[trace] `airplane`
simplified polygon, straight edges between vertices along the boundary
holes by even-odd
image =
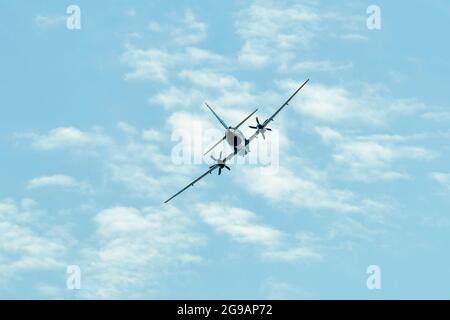
[[[244,156],[250,151],[246,142],[246,139],[244,135],[238,128],[247,121],[252,115],[258,111],[258,108],[254,111],[237,125],[238,126],[232,127],[227,125],[216,113],[209,105],[206,101],[205,103],[206,107],[209,109],[226,130],[223,138],[221,139],[203,154],[206,155],[217,146],[224,140],[226,139],[227,143],[236,150],[237,150],[239,147],[242,152],[238,153],[243,156]],[[240,148],[243,146],[244,144],[244,148]]]
[[[165,201],[164,203],[167,203],[174,198],[202,179],[207,175],[218,169],[218,175],[220,175],[223,169],[231,170],[229,166],[226,163],[232,159],[236,154],[247,154],[249,150],[248,147],[251,141],[255,139],[260,133],[265,140],[265,131],[273,131],[266,126],[272,121],[273,121],[276,116],[295,96],[309,81],[308,78],[289,98],[280,108],[278,108],[272,116],[268,118],[261,124],[256,116],[256,126],[249,126],[249,127],[256,130],[253,135],[246,139],[244,135],[237,129],[250,117],[259,109],[256,110],[234,128],[228,127],[218,115],[206,103],[206,105],[227,130],[224,137],[218,143],[208,150],[205,154],[211,150],[222,141],[226,139],[229,144],[228,136],[232,137],[231,144],[234,148],[234,151],[226,157],[222,159],[222,152],[220,152],[219,160],[212,156],[211,157],[216,163],[208,168],[209,169],[199,177]],[[236,145],[235,137],[241,139],[239,144]]]

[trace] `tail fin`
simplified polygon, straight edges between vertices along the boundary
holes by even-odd
[[[205,104],[210,110],[218,120],[223,126],[226,129],[230,128],[229,127],[213,110],[208,104],[208,103],[205,102]]]

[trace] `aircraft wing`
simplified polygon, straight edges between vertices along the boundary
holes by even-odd
[[[278,113],[287,105],[289,104],[289,103],[294,97],[309,81],[309,79],[307,79],[291,96],[273,115],[266,120],[263,124],[264,127],[268,125],[270,121],[274,121],[273,120]]]
[[[215,165],[211,166],[206,172],[196,179],[190,183],[185,187],[171,197],[163,203],[167,203],[174,198],[183,192],[187,189],[192,186],[207,175],[209,174],[219,167],[216,163]]]
[[[216,164],[212,166],[206,171],[206,172],[196,179],[190,183],[185,187],[171,197],[163,203],[167,203],[174,198],[196,183],[207,175],[211,173],[219,167],[219,166],[220,165]],[[241,146],[231,153],[225,158],[223,160],[224,162],[228,162],[230,160],[244,148],[254,139],[258,136],[259,132],[257,131],[251,136],[246,140],[246,144]]]
[[[243,120],[236,126],[235,127],[234,129],[237,129],[249,119],[252,115],[258,111],[258,109],[257,109],[254,111]]]
[[[222,138],[214,145],[203,154],[204,155],[205,155],[211,151],[212,150],[224,140],[226,139],[226,136],[225,136]]]

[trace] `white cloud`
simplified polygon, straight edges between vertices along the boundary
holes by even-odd
[[[275,174],[261,174],[261,168],[249,167],[243,169],[243,176],[239,179],[250,193],[262,195],[269,200],[278,202],[289,203],[295,206],[301,207],[313,210],[325,209],[334,210],[340,212],[356,212],[361,211],[362,205],[358,203],[355,194],[347,190],[343,190],[330,188],[326,188],[323,184],[324,181],[316,182],[313,178],[309,177],[303,172],[294,172],[290,169],[281,165]]]
[[[211,65],[221,68],[225,68],[228,63],[226,59],[222,56],[207,50],[193,47],[186,47],[179,50],[166,51],[154,48],[144,49],[136,48],[131,45],[127,45],[121,59],[122,63],[128,65],[132,70],[125,75],[125,80],[150,80],[165,83],[169,82],[169,72],[176,67],[182,66],[185,68],[201,65],[204,67]]]
[[[435,181],[442,187],[443,187],[445,191],[450,191],[450,173],[438,172],[432,172],[430,175],[431,178]]]
[[[319,133],[319,135],[324,142],[327,143],[339,141],[341,141],[343,137],[342,136],[339,132],[330,128],[326,127],[316,127],[315,130],[318,135]]]
[[[148,28],[149,30],[156,33],[156,32],[160,32],[161,30],[161,25],[159,23],[155,21],[151,21],[150,23],[149,21]]]
[[[51,130],[46,134],[24,133],[14,135],[18,138],[23,138],[31,140],[33,148],[43,150],[53,150],[74,147],[96,146],[110,144],[110,139],[97,130],[89,132],[85,132],[73,127],[60,127]]]
[[[176,145],[180,147],[183,154],[176,154],[180,156],[188,157],[190,159],[202,159],[202,156],[206,149],[210,144],[218,141],[223,135],[223,131],[219,125],[215,125],[216,123],[207,119],[206,108],[205,109],[205,114],[201,115],[202,116],[184,112],[176,112],[171,114],[167,120],[172,132],[172,141],[176,141]],[[174,148],[172,152],[177,152]]]
[[[333,129],[325,127],[316,127],[316,131],[325,143],[333,146],[333,153],[332,157],[336,163],[344,169],[343,176],[347,179],[351,179],[368,182],[375,181],[385,181],[401,179],[409,179],[409,175],[402,171],[394,170],[396,163],[407,160],[416,161],[429,161],[435,158],[436,154],[432,151],[422,147],[410,144],[410,138],[396,135],[351,136],[349,137],[345,136]]]
[[[205,99],[205,94],[199,90],[193,89],[182,88],[175,86],[173,86],[166,89],[160,91],[154,96],[149,99],[149,103],[156,106],[161,106],[166,109],[170,110],[171,109],[187,109],[197,105],[200,106]]]
[[[355,33],[346,33],[348,34],[343,34],[341,37],[341,39],[348,41],[368,41],[368,37],[361,34]]]
[[[170,155],[161,151],[159,146],[162,140],[162,133],[154,129],[142,130],[124,122],[119,122],[118,128],[127,135],[125,140],[115,139],[102,133],[100,128],[90,132],[84,132],[72,127],[52,129],[48,134],[16,134],[16,137],[29,139],[33,148],[45,151],[63,149],[78,157],[87,157],[92,160],[101,168],[100,174],[107,173],[106,178],[114,184],[103,184],[95,188],[107,188],[119,185],[123,187],[134,197],[161,196],[167,192],[167,186],[172,186],[193,169],[187,166],[181,167],[173,163]],[[82,181],[78,181],[71,177],[62,175],[37,177],[29,182],[28,188],[57,187],[76,189],[89,192],[93,190],[92,186]],[[171,177],[161,180],[161,174],[168,172],[172,173]]]
[[[341,71],[347,69],[352,68],[352,63],[341,64],[328,60],[321,60],[319,61],[305,61],[293,64],[294,65],[288,64],[282,64],[279,69],[282,72],[288,73],[301,72],[332,72]]]
[[[63,243],[46,234],[48,233],[45,229],[41,230],[42,222],[41,211],[34,207],[38,204],[29,199],[25,199],[19,206],[13,200],[0,200],[0,272],[4,281],[6,281],[13,276],[17,276],[21,273],[30,271],[59,269],[64,266],[63,259],[66,249]]]
[[[28,188],[33,189],[49,187],[59,187],[65,189],[78,189],[83,191],[87,191],[91,189],[90,185],[84,182],[81,182],[72,177],[65,175],[53,175],[49,176],[43,176],[34,178],[28,182]]]
[[[214,228],[217,232],[229,235],[231,239],[239,243],[253,245],[257,246],[258,253],[262,259],[266,261],[288,263],[294,263],[321,259],[321,255],[313,245],[292,240],[291,236],[277,229],[259,222],[257,215],[253,212],[242,208],[216,203],[209,203],[205,204],[198,204],[196,208],[200,216],[204,222]]]
[[[263,225],[257,222],[256,215],[252,212],[241,208],[225,206],[213,203],[202,205],[197,206],[200,215],[204,222],[215,228],[219,232],[229,234],[233,240],[240,242],[266,246],[268,247],[275,246],[281,241],[282,236],[281,232],[268,226]]]
[[[36,290],[41,294],[46,297],[50,299],[56,299],[61,300],[64,295],[63,286],[56,286],[44,283],[39,283],[41,284],[36,285]]]
[[[175,28],[172,32],[172,36],[175,42],[179,45],[185,46],[186,45],[192,45],[197,44],[207,38],[207,25],[204,23],[198,20],[193,11],[189,9],[185,11],[181,26]]]
[[[161,141],[163,138],[163,134],[159,131],[155,129],[146,129],[141,131],[141,138],[146,141]]]
[[[184,63],[189,62],[202,65],[203,67],[207,64],[211,64],[215,65],[219,67],[222,66],[222,67],[227,66],[228,62],[227,58],[219,54],[212,52],[208,50],[194,47],[188,47],[184,53],[185,54],[180,55],[180,60],[184,62]]]
[[[322,256],[317,250],[309,247],[296,247],[292,248],[289,248],[285,250],[269,250],[263,253],[262,256],[263,258],[268,260],[281,262],[288,263],[293,263],[299,261],[321,260]]]
[[[55,15],[51,16],[47,15],[38,15],[34,18],[34,22],[38,27],[43,28],[51,28],[65,24],[67,17],[63,15]]]
[[[450,112],[444,111],[435,111],[433,112],[427,112],[423,114],[422,113],[422,118],[429,120],[438,121],[449,121],[450,119]]]
[[[110,178],[113,182],[122,184],[131,194],[136,195],[142,197],[154,197],[160,194],[163,184],[160,179],[154,177],[147,173],[145,169],[140,166],[136,165],[126,164],[110,164]]]
[[[262,68],[271,65],[277,66],[280,71],[287,71],[289,66],[297,65],[296,58],[311,48],[314,43],[327,37],[332,38],[340,37],[345,34],[347,40],[355,40],[357,34],[361,38],[360,32],[364,23],[364,16],[355,16],[341,13],[335,8],[326,9],[321,5],[320,9],[313,1],[306,4],[295,4],[283,1],[252,1],[250,5],[243,8],[237,16],[235,27],[238,34],[244,42],[237,58],[243,67]],[[339,70],[344,67],[335,65],[327,61],[322,61],[318,63],[305,61],[297,64],[298,71],[314,68],[324,71]]]
[[[227,74],[223,74],[209,70],[205,69],[199,69],[195,70],[182,70],[179,74],[179,78],[189,80],[193,84],[200,87],[210,88],[222,90],[233,89],[248,90],[252,88],[252,84],[248,82],[242,82],[232,76]]]
[[[122,62],[128,65],[133,70],[125,75],[125,80],[151,80],[163,82],[167,82],[168,78],[168,67],[175,63],[176,59],[169,54],[163,51],[155,49],[141,50],[143,49],[136,49],[128,45],[126,50],[122,57]]]
[[[168,274],[176,275],[188,266],[202,261],[202,257],[195,253],[195,249],[204,244],[206,239],[192,231],[193,224],[186,214],[173,207],[165,207],[137,209],[130,207],[116,207],[100,211],[95,218],[96,228],[96,236],[99,242],[95,248],[87,248],[84,253],[87,271],[83,279],[83,289],[82,293],[85,297],[106,298],[137,298],[150,297],[158,291],[159,287]]]
[[[351,90],[341,86],[325,85],[317,83],[309,83],[293,103],[294,109],[298,112],[309,117],[314,120],[329,123],[351,123],[355,126],[362,124],[367,124],[379,126],[384,125],[395,117],[411,115],[425,107],[422,103],[414,99],[396,99],[388,97],[388,92],[381,87],[364,85],[357,89]],[[291,90],[295,90],[299,85],[297,81],[287,80],[282,81],[277,81],[278,86]]]
[[[305,6],[299,4],[285,7],[277,4],[267,3],[262,4],[254,2],[248,7],[244,9],[239,13],[236,25],[237,33],[244,41],[243,46],[239,55],[239,62],[244,66],[249,66],[260,68],[279,61],[286,61],[286,56],[290,59],[294,48],[307,45],[313,37],[314,25],[320,20],[320,16]]]
[[[264,294],[266,299],[275,300],[280,299],[284,300],[288,299],[292,299],[309,298],[311,294],[287,282],[272,278],[268,278],[263,280],[261,284],[261,289]]]
[[[127,135],[131,136],[135,136],[139,133],[137,129],[131,125],[125,122],[121,121],[117,125],[119,129]]]

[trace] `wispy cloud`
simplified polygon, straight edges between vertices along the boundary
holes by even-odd
[[[236,24],[237,34],[243,39],[243,45],[239,55],[239,61],[243,66],[261,68],[278,61],[291,58],[293,49],[309,44],[314,34],[315,25],[320,21],[320,16],[310,8],[299,4],[291,6],[276,5],[270,2],[262,3],[253,2],[250,6],[245,8],[239,13]]]
[[[272,65],[278,66],[279,71],[285,71],[296,64],[298,71],[312,68],[313,64],[308,64],[304,62],[295,62],[299,52],[306,52],[313,44],[326,37],[336,37],[336,34],[345,34],[347,40],[352,40],[365,38],[361,34],[359,25],[363,25],[363,17],[340,13],[334,8],[327,9],[322,6],[320,10],[315,3],[295,4],[280,1],[253,1],[250,5],[243,8],[237,16],[235,28],[243,43],[237,59],[243,67],[263,68]],[[337,67],[323,61],[319,64],[315,62],[314,66],[324,71],[329,71]]]
[[[184,17],[182,21],[182,25],[174,28],[171,33],[175,42],[179,45],[185,46],[186,45],[193,45],[197,44],[206,39],[207,35],[207,25],[199,20],[198,19],[192,10],[188,9],[184,12]]]
[[[440,185],[446,192],[450,191],[450,173],[438,172],[432,172],[430,175],[430,177]]]
[[[311,294],[295,286],[291,283],[270,277],[271,278],[264,279],[261,284],[261,289],[266,298],[274,300],[281,299],[299,299],[310,298]]]
[[[389,97],[389,92],[382,87],[362,85],[355,89],[352,89],[336,85],[325,85],[318,83],[310,83],[294,103],[294,109],[298,112],[311,118],[316,121],[331,123],[351,123],[355,126],[361,123],[377,126],[383,125],[399,116],[407,117],[412,116],[426,107],[423,103],[415,99],[408,98],[400,99]],[[276,82],[280,87],[294,90],[298,85],[298,81],[284,80]]]
[[[322,256],[320,252],[314,246],[296,241],[292,236],[259,221],[258,217],[254,212],[241,208],[219,203],[209,203],[205,204],[198,204],[197,209],[204,222],[214,228],[218,233],[230,235],[231,239],[238,243],[256,246],[257,253],[264,261],[292,263],[321,260]]]
[[[41,230],[36,230],[43,222],[37,223],[42,215],[42,211],[38,206],[36,202],[29,199],[25,199],[18,204],[12,200],[0,200],[0,257],[2,262],[0,265],[0,271],[3,276],[0,282],[9,280],[11,276],[18,276],[25,272],[40,270],[53,270],[64,266],[64,256],[66,252],[66,246],[58,239],[49,235],[45,229]]]
[[[247,210],[235,207],[228,207],[213,203],[202,205],[198,205],[198,211],[204,222],[215,228],[219,232],[229,234],[234,240],[239,242],[267,246],[267,247],[276,246],[281,240],[282,236],[281,232],[271,227],[258,223],[256,215],[254,213]]]
[[[333,153],[332,158],[338,165],[344,167],[343,177],[367,182],[374,181],[386,181],[411,178],[407,172],[394,170],[395,164],[407,161],[430,161],[437,157],[437,154],[433,151],[424,147],[412,144],[411,138],[394,135],[352,136],[348,137],[333,129],[326,127],[316,127],[315,130],[325,143],[333,146]]]
[[[169,72],[176,67],[183,66],[184,68],[201,65],[204,67],[210,65],[214,65],[219,64],[223,67],[227,62],[225,58],[220,55],[207,50],[193,47],[188,47],[171,51],[167,51],[154,48],[144,49],[136,48],[131,45],[127,45],[121,59],[122,63],[128,65],[132,70],[125,75],[125,80],[150,80],[165,83],[169,82]]]
[[[446,111],[436,111],[432,112],[427,112],[423,114],[422,113],[422,118],[429,120],[431,120],[441,122],[446,121],[450,121],[450,112]]]
[[[50,130],[47,134],[25,133],[16,133],[14,137],[19,138],[31,140],[32,146],[37,149],[44,150],[52,150],[76,147],[95,146],[108,144],[110,141],[107,137],[97,130],[86,132],[74,127],[61,127]]]
[[[28,183],[28,188],[31,189],[45,188],[50,187],[54,187],[64,189],[70,189],[84,191],[88,191],[92,189],[92,188],[88,183],[79,181],[74,178],[70,176],[64,175],[52,175],[50,176],[44,176],[38,177],[31,179]]]
[[[275,174],[261,174],[261,168],[247,168],[243,169],[244,179],[240,178],[242,180],[245,187],[250,193],[260,195],[271,201],[287,203],[312,210],[325,209],[341,212],[357,212],[361,210],[362,206],[358,201],[354,193],[348,190],[344,190],[336,188],[328,188],[303,173],[299,172],[294,173],[291,169],[285,166],[281,166]]]
[[[95,216],[96,232],[98,246],[85,249],[83,254],[88,271],[84,278],[82,295],[86,297],[107,298],[139,298],[157,296],[159,287],[166,277],[182,270],[190,265],[202,262],[202,257],[195,253],[196,248],[205,243],[205,238],[191,230],[193,226],[191,219],[174,207],[137,209],[132,207],[113,207],[100,212]]]
[[[65,24],[67,17],[63,15],[37,15],[34,19],[34,21],[35,25],[41,28],[51,28],[59,26]]]
[[[353,63],[338,63],[328,60],[321,60],[317,61],[305,61],[293,64],[293,65],[288,64],[284,64],[280,65],[279,70],[284,73],[304,72],[308,71],[309,72],[335,72],[345,70],[353,67]]]

